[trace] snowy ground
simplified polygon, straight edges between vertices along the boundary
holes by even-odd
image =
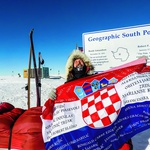
[[[12,104],[16,107],[27,109],[28,108],[27,103],[27,90],[26,92],[25,87],[27,84],[27,79],[20,77],[21,78],[17,77],[11,76],[10,77],[4,76],[0,76],[0,102],[8,102]],[[56,88],[58,86],[64,83],[66,81],[63,79],[42,79],[41,82],[42,86],[41,87],[41,105],[43,105],[48,98],[49,91],[54,87]],[[134,150],[150,150],[150,129],[148,130],[147,130],[138,134],[132,138],[133,143],[134,147]],[[36,94],[35,83],[35,79],[31,79],[31,107],[37,106],[36,105]]]

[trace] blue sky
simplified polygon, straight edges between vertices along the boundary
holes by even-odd
[[[33,38],[37,64],[38,67],[38,52],[41,52],[43,59],[44,57],[45,62],[43,66],[51,68],[50,74],[58,74],[58,70],[61,74],[65,74],[65,65],[68,57],[77,44],[82,47],[82,34],[88,32],[112,29],[146,24],[150,24],[150,17],[149,12],[150,0],[1,0],[0,5],[0,75],[16,75],[19,73],[23,76],[23,70],[28,68],[28,64],[29,54],[30,45],[29,34],[32,28],[34,28]]]

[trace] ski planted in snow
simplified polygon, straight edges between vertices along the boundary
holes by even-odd
[[[41,83],[39,83],[39,79],[37,71],[36,60],[34,49],[33,38],[33,33],[34,29],[32,29],[30,33],[30,52],[29,57],[28,72],[28,83],[26,87],[25,88],[27,91],[28,89],[28,96],[27,94],[28,98],[28,103],[27,101],[28,105],[28,110],[30,107],[30,86],[31,70],[31,60],[33,59],[34,70],[35,76],[36,91],[37,101],[37,107],[40,106],[41,106],[40,92],[39,89],[41,87]]]
[[[34,29],[32,29],[30,33],[30,40],[31,48],[33,59],[34,70],[35,76],[36,92],[37,100],[37,107],[41,105],[40,101],[39,88],[39,80],[37,72],[36,60],[34,48],[33,39],[33,33]]]
[[[28,90],[27,94],[28,100],[27,104],[28,106],[28,110],[30,107],[30,84],[31,70],[31,64],[32,54],[32,50],[30,46],[29,60],[28,67],[28,83],[26,87],[27,92]]]

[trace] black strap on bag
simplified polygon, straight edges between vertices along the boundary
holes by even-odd
[[[126,142],[129,144],[130,148],[130,150],[133,150],[133,144],[131,139]]]

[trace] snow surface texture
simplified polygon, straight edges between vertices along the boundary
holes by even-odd
[[[0,102],[6,102],[10,103],[16,107],[26,109],[28,108],[27,103],[27,90],[26,92],[25,87],[27,84],[27,79],[25,78],[13,76],[0,76]],[[43,105],[46,101],[48,98],[49,93],[52,88],[55,88],[61,85],[65,82],[65,79],[61,79],[63,78],[59,79],[41,79],[41,105]],[[150,129],[147,130],[142,132],[134,136],[132,139],[134,147],[134,150],[150,150]],[[36,96],[35,79],[31,79],[31,95],[30,97],[31,101],[30,103],[31,107],[35,107],[36,105]],[[0,150],[4,150],[5,149],[1,149],[0,147]]]

